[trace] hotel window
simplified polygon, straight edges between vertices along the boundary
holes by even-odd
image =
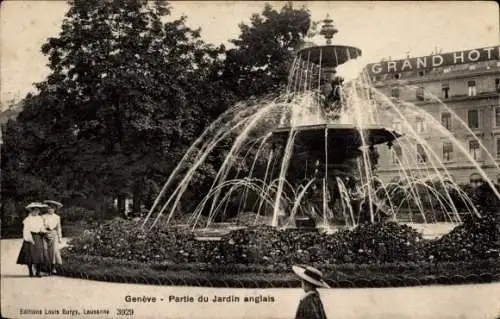
[[[398,176],[393,177],[390,181],[390,183],[399,183],[401,180],[402,179]]]
[[[442,84],[442,89],[443,97],[444,99],[448,99],[449,97],[449,84]]]
[[[451,161],[453,157],[453,144],[450,142],[447,142],[443,143],[443,160],[446,161]]]
[[[425,75],[425,71],[419,71],[418,74],[421,78],[422,77]]]
[[[369,98],[371,101],[374,97],[374,92],[373,88],[369,88],[368,91]]]
[[[500,137],[497,137],[496,140],[496,157],[500,159]]]
[[[396,73],[394,76],[395,79],[400,79],[401,78],[401,74],[400,73]]]
[[[441,122],[442,126],[449,130],[453,129],[452,128],[452,120],[451,113],[446,112],[441,114]]]
[[[422,101],[424,100],[424,88],[422,87],[418,87],[420,88],[417,88],[416,92],[416,96],[417,100]]]
[[[420,163],[426,163],[428,159],[427,160],[427,155],[424,148],[422,144],[418,144],[416,145],[417,155],[417,162]]]
[[[395,120],[395,121],[392,122],[392,127],[395,131],[400,132],[402,132],[402,126],[400,121]]]
[[[469,110],[468,113],[468,124],[469,128],[474,129],[480,128],[479,127],[479,111],[476,109],[472,110]]]
[[[476,96],[477,94],[476,81],[468,81],[468,95],[471,96]]]
[[[494,112],[495,112],[494,116],[495,122],[495,127],[500,127],[500,106],[496,107],[495,106]]]
[[[391,97],[394,98],[399,98],[400,94],[400,91],[398,87],[393,87],[391,90]]]
[[[402,157],[402,151],[401,147],[402,146],[396,145],[392,147],[392,163],[395,164],[399,163]]]
[[[469,141],[469,153],[471,157],[475,160],[479,160],[480,156],[480,146],[478,141],[476,140],[473,140]]]
[[[426,126],[425,119],[422,117],[417,117],[416,120],[416,128],[417,132],[422,133],[426,132]]]
[[[476,173],[472,173],[469,178],[469,180],[471,184],[475,184],[480,185],[483,181],[483,179],[480,174]]]
[[[496,92],[500,93],[500,78],[496,78],[495,81],[495,86]]]

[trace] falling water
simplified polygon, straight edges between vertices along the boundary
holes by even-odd
[[[390,98],[374,88],[366,74],[345,83],[340,93],[341,108],[338,116],[330,116],[321,108],[324,103],[323,89],[325,85],[322,75],[326,68],[322,67],[322,61],[328,57],[319,49],[319,64],[314,63],[310,51],[296,57],[291,66],[286,91],[282,96],[274,100],[264,100],[253,103],[240,103],[229,110],[217,120],[193,143],[166,182],[143,223],[143,227],[154,217],[148,229],[152,229],[164,213],[169,222],[177,212],[179,204],[194,181],[196,172],[203,166],[219,144],[231,141],[229,150],[217,171],[206,194],[191,213],[190,223],[195,227],[201,215],[208,212],[208,224],[221,214],[232,213],[229,203],[233,197],[240,196],[236,211],[237,215],[252,206],[257,216],[272,213],[272,226],[278,226],[278,216],[285,205],[289,205],[288,224],[292,222],[315,179],[309,179],[305,185],[294,186],[295,182],[287,180],[296,139],[302,126],[322,124],[338,124],[356,127],[361,139],[361,155],[358,159],[359,182],[357,186],[357,192],[354,196],[341,178],[333,179],[339,191],[339,205],[332,214],[343,217],[347,226],[357,225],[360,214],[359,208],[353,205],[353,198],[379,204],[394,219],[398,219],[406,204],[411,210],[415,210],[427,221],[426,211],[429,205],[434,214],[440,214],[452,222],[460,222],[462,213],[479,214],[470,199],[451,178],[447,168],[426,138],[425,133],[415,129],[413,124],[415,116],[421,116],[436,133],[450,141],[491,186],[496,196],[500,196],[480,164],[471,156],[457,138],[435,118],[420,107],[407,102],[394,103]],[[385,183],[377,176],[369,155],[370,146],[364,128],[371,125],[387,125],[388,119],[397,119],[402,126],[405,136],[396,142],[404,154],[412,154],[416,142],[421,145],[427,163],[420,163],[419,158],[404,156],[396,160],[393,171],[400,177],[400,183]],[[329,186],[327,182],[329,159],[329,139],[329,131],[325,128],[325,162],[322,192],[323,200],[323,221],[327,222],[327,212],[332,209],[328,202]],[[500,172],[499,165],[472,131],[450,108],[433,96],[434,102],[449,113],[472,136],[477,139],[483,152]],[[273,130],[286,127],[290,129],[284,145],[275,146],[270,140]],[[333,50],[335,63],[339,63],[342,55],[352,58],[349,47]],[[373,205],[368,205],[370,220],[374,223],[376,213]],[[257,165],[265,166],[263,176],[257,176]],[[465,208],[458,208],[452,194],[457,196]],[[415,178],[415,167],[427,178]],[[259,163],[261,154],[269,154],[269,158]],[[256,202],[252,205],[246,205],[250,197]],[[305,166],[307,175],[308,165],[306,161]],[[398,196],[403,198],[395,201]]]

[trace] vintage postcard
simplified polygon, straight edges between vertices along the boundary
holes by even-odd
[[[330,318],[363,319],[499,319],[500,315],[500,12],[496,2],[336,1],[192,1],[98,0],[40,1],[3,0],[0,11],[1,171],[1,318],[15,318],[323,319]]]

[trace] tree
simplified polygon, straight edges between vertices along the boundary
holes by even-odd
[[[48,39],[41,51],[49,57],[50,74],[45,81],[37,84],[40,93],[24,103],[37,104],[25,109],[19,118],[23,139],[33,138],[40,135],[24,153],[30,156],[30,168],[39,178],[61,190],[68,189],[89,197],[100,196],[122,197],[132,193],[137,199],[142,197],[140,184],[149,178],[165,177],[175,165],[185,150],[206,124],[204,113],[216,112],[217,103],[206,103],[206,91],[200,91],[200,84],[206,84],[217,68],[223,48],[216,48],[206,45],[200,38],[200,31],[188,28],[185,24],[186,17],[164,22],[170,13],[169,7],[162,0],[151,3],[141,0],[122,1],[76,0],[71,2],[59,35]],[[39,128],[40,134],[30,134]]]
[[[227,51],[224,76],[228,85],[240,99],[246,99],[252,95],[261,96],[271,93],[278,92],[286,86],[288,78],[288,73],[292,64],[295,51],[304,43],[311,23],[310,14],[306,8],[295,9],[290,1],[278,11],[266,4],[261,14],[252,14],[250,25],[240,24],[241,33],[237,39],[231,41],[236,47]]]
[[[52,124],[47,121],[42,105],[49,102],[44,95],[36,96],[28,95],[21,104],[25,111],[21,112],[18,117],[18,121],[9,120],[3,129],[3,136],[4,142],[2,146],[2,195],[7,198],[11,198],[17,201],[37,199],[40,196],[48,193],[52,193],[52,189],[40,176],[43,172],[39,169],[48,163],[46,162],[47,148],[51,141],[47,138],[45,126]]]

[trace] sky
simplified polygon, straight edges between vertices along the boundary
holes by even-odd
[[[352,45],[360,48],[364,52],[362,57],[345,65],[343,72],[340,68],[338,73],[357,73],[364,65],[389,58],[396,59],[412,56],[430,55],[435,50],[447,52],[492,46],[500,44],[499,15],[499,7],[495,2],[451,1],[390,2],[372,1],[293,1],[295,7],[306,6],[310,11],[313,20],[322,20],[329,14],[339,31],[333,39],[333,44]],[[47,58],[41,54],[40,48],[47,38],[58,35],[63,17],[69,7],[65,1],[34,1],[8,0],[1,3],[0,15],[0,100],[5,108],[5,102],[12,99],[20,100],[27,92],[34,92],[33,83],[43,81],[48,73]],[[171,1],[173,18],[183,14],[188,17],[187,24],[192,28],[201,27],[203,40],[217,45],[223,43],[227,45],[229,39],[237,38],[239,34],[239,23],[248,22],[251,14],[262,11],[265,1]],[[269,1],[271,5],[279,9],[285,2]],[[323,39],[315,39],[316,44],[324,44]]]

